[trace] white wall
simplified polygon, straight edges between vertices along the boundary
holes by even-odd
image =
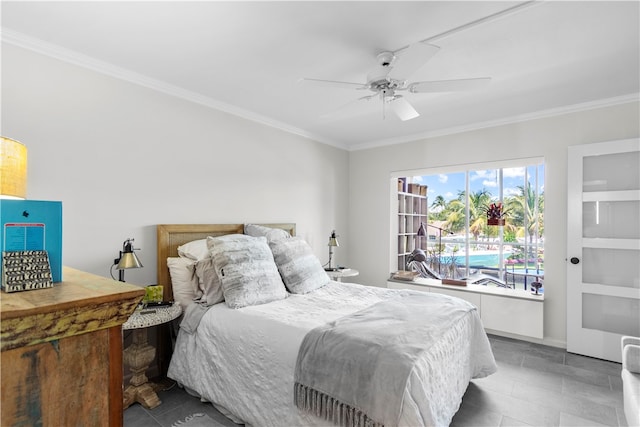
[[[362,272],[357,281],[383,286],[389,273],[390,247],[390,175],[395,171],[499,160],[541,156],[545,158],[545,302],[544,341],[550,345],[566,346],[566,259],[567,215],[566,203],[567,191],[567,146],[635,137],[640,136],[639,109],[638,102],[529,121],[385,147],[352,152],[350,156],[350,190],[349,239],[353,247],[350,251],[350,263]]]
[[[306,239],[323,262],[328,260],[327,242],[331,229],[345,230],[347,226],[348,192],[348,152],[144,88],[13,46],[2,44],[2,135],[19,140],[28,146],[28,200],[61,200],[63,204],[63,261],[65,265],[109,277],[109,268],[126,238],[133,237],[145,268],[127,271],[124,278],[130,283],[151,284],[156,282],[156,223],[296,222],[298,234]],[[338,262],[346,264],[346,253],[337,253]]]

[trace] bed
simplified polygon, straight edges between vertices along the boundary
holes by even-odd
[[[448,296],[404,290],[394,290],[333,281],[325,277],[325,284],[311,289],[304,287],[321,277],[308,275],[291,289],[287,269],[282,267],[278,241],[268,243],[278,264],[277,270],[286,283],[285,296],[271,297],[271,301],[237,305],[237,296],[228,285],[222,302],[201,289],[200,299],[209,299],[209,304],[182,302],[186,312],[177,337],[168,375],[189,392],[212,404],[236,423],[257,426],[377,426],[388,425],[417,426],[448,425],[459,407],[470,380],[490,375],[496,367],[489,343],[476,310],[468,303]],[[242,240],[246,229],[245,224],[215,224],[191,225],[157,225],[158,245],[158,283],[164,285],[164,298],[171,301],[179,292],[174,262],[217,263],[220,256],[234,257],[227,241]],[[319,356],[309,349],[328,339],[325,329],[352,328],[354,338],[340,339],[340,345],[363,346],[360,337],[369,335],[361,326],[372,322],[383,335],[372,338],[383,343],[373,351],[366,350],[361,353],[373,354],[377,368],[363,368],[361,376],[350,379],[351,371],[361,371],[348,356],[326,361],[336,354],[355,354],[354,347],[335,347]],[[418,307],[416,316],[431,316],[409,331],[430,339],[413,339],[412,343],[398,342],[403,352],[415,353],[404,371],[396,367],[394,354],[385,354],[386,342],[395,341],[400,322],[381,316],[378,308],[403,311],[405,307]],[[295,224],[257,224],[261,230],[278,230],[277,235],[295,236]],[[184,247],[208,240],[209,256],[185,253]],[[367,396],[332,400],[333,388],[354,390]],[[297,266],[310,262],[319,265],[317,258],[301,256],[292,263]],[[215,271],[226,280],[234,274],[228,265]],[[318,379],[305,370],[305,366],[318,367],[322,378]],[[440,313],[440,307],[453,307],[457,315],[453,317]],[[300,238],[293,237],[286,244],[300,246]],[[196,288],[201,281],[194,279],[190,285]],[[269,240],[251,233],[254,239]],[[396,368],[404,374],[395,375]],[[386,364],[379,361],[386,356]],[[226,244],[213,243],[224,240]]]

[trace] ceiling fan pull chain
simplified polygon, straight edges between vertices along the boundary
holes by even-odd
[[[386,111],[385,106],[386,102],[385,101],[383,97],[382,108],[382,117],[384,121],[386,118]]]

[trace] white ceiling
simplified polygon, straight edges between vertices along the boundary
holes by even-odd
[[[508,1],[373,1],[314,1],[255,2],[181,1],[72,1],[68,2],[2,1],[2,40],[26,47],[142,84],[347,149],[364,148],[561,111],[637,99],[640,88],[640,1],[552,1],[527,3]],[[321,87],[298,82],[303,77],[366,83],[366,75],[376,64],[375,55],[384,50],[398,51],[420,40],[442,47],[438,53],[408,79],[414,81],[491,77],[491,84],[474,92],[405,95],[421,116],[403,123],[390,112],[383,118],[381,100],[363,101],[334,115],[326,115],[366,94],[352,89]],[[502,15],[498,12],[520,5],[516,10]]]

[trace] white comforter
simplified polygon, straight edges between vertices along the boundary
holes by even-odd
[[[168,375],[237,419],[254,426],[327,426],[332,424],[298,410],[293,403],[294,369],[299,346],[305,335],[310,329],[362,309],[383,300],[413,293],[411,291],[384,289],[344,283],[332,282],[326,286],[307,295],[292,295],[287,299],[266,304],[233,310],[222,304],[215,305],[205,314],[195,333],[180,331]],[[412,372],[404,392],[400,425],[409,426],[448,425],[457,410],[470,379],[485,376],[495,371],[496,367],[486,335],[475,309],[451,327],[451,331],[433,346]]]

